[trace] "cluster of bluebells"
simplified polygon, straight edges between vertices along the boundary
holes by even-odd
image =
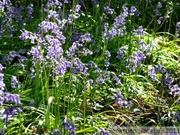
[[[114,38],[116,36],[123,36],[121,37],[125,36],[126,32],[126,28],[125,23],[126,25],[126,19],[128,16],[129,15],[135,15],[135,13],[137,10],[135,6],[132,6],[130,9],[130,12],[129,9],[128,9],[126,4],[125,3],[122,7],[122,11],[124,11],[118,16],[114,19],[114,22],[112,27],[109,27],[109,24],[107,23],[104,24],[104,30],[102,34],[103,40],[108,40]],[[107,5],[104,8],[104,10],[108,13],[112,14],[113,12],[112,8],[111,10]]]
[[[7,128],[8,124],[8,121],[13,117],[19,113],[23,111],[18,107],[16,108],[12,105],[11,104],[8,108],[0,110],[1,113],[0,114],[3,120],[2,121],[6,126]]]
[[[72,66],[71,62],[68,61],[62,58],[59,64],[57,64],[57,66],[53,69],[53,73],[55,73],[55,75],[60,76],[58,75],[63,76],[67,71],[67,69],[72,67]]]
[[[60,9],[62,5],[62,3],[58,0],[49,0],[44,7],[44,10],[47,11],[49,10],[47,9],[50,9],[56,6],[57,6],[58,9]]]
[[[174,78],[172,77],[167,73],[167,72],[163,74],[162,75],[161,85],[165,88],[170,88],[171,84],[174,82]]]
[[[8,56],[8,54],[5,54],[2,58],[0,62],[4,64],[9,64],[15,66],[21,67],[23,71],[25,69],[25,65],[22,63],[28,60],[25,55],[25,50],[21,49],[18,51],[10,51]]]
[[[173,83],[174,79],[172,77],[168,76],[167,72],[165,68],[165,67],[160,64],[159,64],[155,67],[156,75],[158,73],[162,74],[161,85],[165,88],[170,88],[171,83]]]
[[[131,73],[135,72],[137,67],[140,66],[141,66],[142,61],[145,59],[145,55],[139,50],[135,52],[134,53],[134,54],[132,58],[130,57],[128,57],[126,63],[126,67],[130,69],[130,73]]]
[[[4,74],[0,73],[0,104],[1,108],[0,112],[0,116],[2,119],[2,121],[5,125],[7,127],[9,119],[10,119],[15,115],[17,115],[20,111],[21,113],[21,109],[17,107],[16,106],[16,108],[11,104],[14,103],[18,106],[21,104],[20,99],[18,94],[12,94],[8,92],[5,92],[4,89],[5,85],[3,81],[4,81]],[[12,87],[15,87],[16,82],[17,84],[17,78],[16,80],[15,76],[11,76],[13,77]],[[4,104],[10,104],[10,106],[5,108],[4,109]],[[3,70],[4,68],[0,63],[0,68],[1,68],[0,70]],[[2,129],[1,132],[3,134],[6,132]]]
[[[87,48],[83,46],[83,43],[92,41],[91,36],[89,33],[86,33],[82,35],[77,39],[80,41],[77,41],[73,42],[71,48],[70,46],[68,50],[66,50],[66,53],[69,59],[70,58],[76,57],[81,54],[82,54],[82,56],[92,55],[93,54],[92,51],[91,51]]]
[[[2,12],[1,17],[3,18],[0,24],[0,38],[2,38],[4,33],[8,32],[8,33],[12,40],[13,38],[13,32],[19,30],[20,27],[22,29],[24,25],[22,25],[28,21],[30,21],[33,17],[32,18],[33,9],[33,5],[31,4],[26,8],[20,5],[16,4],[13,5],[10,0],[1,0],[0,3],[0,7]],[[27,16],[22,16],[23,11],[24,12],[27,11]]]
[[[62,119],[61,122],[64,130],[68,130],[69,134],[71,135],[75,135],[75,129],[76,129],[74,124],[69,122],[69,120],[67,123],[65,119]]]
[[[33,4],[31,4],[27,6],[27,15],[28,21],[32,19],[34,17],[32,15],[34,11],[33,8]]]
[[[2,92],[1,94],[0,103],[1,107],[3,104],[10,103],[14,103],[18,106],[21,104],[20,99],[18,94],[12,94],[8,92]]]
[[[145,44],[143,40],[138,40],[138,47],[147,57],[150,53],[150,45],[149,44]]]
[[[110,15],[114,14],[115,14],[115,13],[114,9],[111,9],[108,4],[107,2],[105,7],[104,8],[104,12],[105,10],[106,14],[112,14]]]
[[[42,72],[43,67],[42,69],[43,62],[47,68],[53,69],[52,70],[52,72],[57,76],[62,76],[66,73],[68,68],[72,68],[72,74],[81,72],[82,73],[87,74],[87,69],[86,64],[83,63],[78,57],[82,56],[91,55],[92,55],[92,51],[82,45],[86,42],[90,42],[92,41],[91,36],[89,33],[82,34],[77,40],[73,42],[71,47],[67,50],[66,51],[66,56],[63,56],[64,52],[64,51],[61,45],[65,43],[66,38],[63,34],[62,30],[64,30],[64,25],[67,23],[72,23],[70,22],[77,18],[73,16],[78,13],[80,10],[81,5],[76,5],[73,10],[71,10],[67,20],[66,19],[62,20],[60,20],[61,18],[56,11],[51,10],[52,9],[50,8],[54,6],[59,6],[60,9],[62,5],[61,2],[55,0],[51,0],[46,4],[45,9],[50,9],[50,10],[45,10],[47,14],[46,19],[39,24],[39,29],[36,33],[32,33],[28,31],[24,30],[20,36],[19,36],[21,40],[23,40],[30,39],[30,40],[32,44],[37,43],[37,45],[32,47],[29,53],[32,57],[33,61],[33,67],[31,67],[31,75],[34,76],[35,72],[35,68],[37,63],[41,66],[40,68],[40,72]],[[51,18],[54,18],[55,22],[51,22]],[[53,65],[53,67],[49,66]]]
[[[174,82],[174,78],[171,77],[168,73],[164,66],[163,66],[160,64],[158,64],[155,68],[156,73],[158,73],[162,74],[161,84],[164,88],[169,89],[170,88],[172,83]]]
[[[165,67],[159,64],[154,68],[155,67],[149,67],[149,74],[151,78],[153,81],[157,82],[156,74],[158,73],[162,74],[161,84],[163,88],[167,89],[171,89],[170,90],[169,94],[174,95],[174,97],[178,97],[180,94],[180,89],[178,85],[177,84],[173,84],[174,80],[174,78],[170,76],[171,75],[167,73],[169,72],[165,69]]]
[[[120,80],[114,72],[105,72],[105,73],[100,70],[100,73],[97,69],[98,73],[98,76],[95,82],[95,85],[99,84],[103,84],[107,81],[112,80],[110,81],[114,81],[117,86],[121,86],[121,81]]]
[[[86,64],[82,63],[80,59],[79,58],[75,58],[73,61],[72,73],[74,74],[75,73],[83,73],[85,75],[89,75],[88,70],[87,72],[88,69]]]
[[[144,34],[144,30],[142,26],[138,26],[138,27],[133,34],[135,35],[133,36],[142,36]]]
[[[129,107],[129,106],[131,103],[126,100],[128,99],[123,98],[122,94],[121,94],[120,90],[115,94],[114,98],[115,96],[115,103],[120,107]]]
[[[68,17],[68,22],[71,23],[72,23],[74,19],[76,19],[80,17],[80,14],[79,14],[81,6],[78,4],[76,5],[75,6],[73,10],[70,10],[70,13]]]

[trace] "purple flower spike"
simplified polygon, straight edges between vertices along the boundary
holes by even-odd
[[[111,55],[109,51],[107,49],[105,52],[105,66],[107,71],[109,66],[110,63],[109,62]]]
[[[0,73],[0,92],[4,90],[5,85],[3,81],[4,80],[3,76],[4,78],[4,74]]]
[[[154,82],[157,82],[156,73],[155,72],[155,68],[153,67],[148,67],[148,72],[151,78]]]
[[[170,95],[171,94],[175,95],[173,96],[176,97],[179,95],[180,95],[180,89],[176,83],[173,87],[171,87]]]
[[[158,1],[157,8],[162,8],[163,7],[160,1],[159,3]]]
[[[15,76],[11,76],[11,85],[13,89],[15,89],[18,82],[17,77]]]

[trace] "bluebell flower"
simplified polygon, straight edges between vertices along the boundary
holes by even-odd
[[[3,102],[6,103],[15,103],[16,105],[20,105],[21,103],[20,99],[18,94],[12,94],[8,92],[4,92],[2,95],[3,99]]]
[[[53,6],[58,6],[59,9],[62,5],[62,3],[58,0],[50,0],[46,3],[45,8],[45,10],[51,8],[53,8]],[[66,1],[67,1],[68,0],[66,0]]]
[[[180,95],[180,89],[177,84],[176,84],[172,86],[171,89],[170,94],[173,94],[175,98],[176,97],[179,95]]]
[[[3,64],[0,64],[0,71],[2,71],[4,69],[6,68],[1,65]]]
[[[91,34],[90,33],[86,33],[83,35],[81,35],[80,39],[79,39],[82,43],[91,41],[92,39],[91,38]]]
[[[180,22],[178,22],[177,21],[176,28],[177,26],[175,34],[177,36],[175,37],[179,37],[180,27]]]
[[[51,39],[53,40],[48,41],[50,42],[50,46],[47,47],[48,53],[47,51],[46,59],[49,60],[57,65],[59,63],[60,59],[61,58],[63,53],[63,49],[61,47],[61,42],[60,44],[59,40]]]
[[[4,109],[3,114],[2,112],[3,117],[2,115],[3,120],[3,124],[4,122],[7,128],[9,119],[10,118],[11,118],[16,115],[18,114],[17,110],[15,109],[13,105],[10,105],[8,108]]]
[[[115,18],[115,22],[113,24],[114,28],[119,28],[120,26],[124,26],[126,22],[126,16],[125,16],[122,14],[121,14]]]
[[[67,69],[67,67],[65,63],[60,63],[53,71],[58,77],[58,75],[62,76],[66,73]]]
[[[106,70],[108,70],[110,62],[109,64],[109,62],[111,55],[109,51],[107,49],[105,52],[105,57],[104,61],[105,59],[105,64]]]
[[[57,129],[53,131],[55,132],[54,133],[50,133],[50,135],[62,135],[60,131]]]
[[[135,69],[139,66],[141,65],[141,60],[142,62],[145,58],[145,56],[139,49],[138,51],[134,53],[133,59],[134,67],[133,68]]]
[[[66,52],[67,56],[70,58],[76,56],[75,51],[76,53],[76,50],[80,49],[78,48],[83,46],[83,44],[80,44],[78,41],[74,41],[76,42],[73,42],[72,46],[70,47],[69,48]]]
[[[77,12],[79,12],[81,7],[78,3],[77,5],[75,5],[74,11]]]
[[[4,90],[5,85],[3,81],[4,80],[3,76],[4,78],[4,74],[0,73],[0,92]]]
[[[89,65],[92,69],[93,67],[97,73],[99,74],[103,71],[97,66],[97,64],[92,61],[89,61]]]
[[[111,9],[108,4],[107,2],[105,8],[104,6],[104,11],[108,14],[114,14],[115,13],[114,9]]]
[[[42,57],[38,46],[34,47],[32,47],[29,53],[33,56],[33,61],[34,63],[38,62],[41,63],[42,61]]]
[[[143,27],[141,26],[139,26],[134,34],[135,36],[139,36],[143,35],[144,31]]]
[[[161,16],[161,14],[157,8],[154,10],[156,16]]]
[[[19,37],[22,41],[23,40],[28,39],[30,35],[28,31],[24,30]]]
[[[31,4],[27,6],[27,10],[28,10],[27,14],[28,20],[31,20],[33,18],[32,13],[34,12],[33,8],[33,4]]]
[[[156,74],[157,73],[165,74],[166,72],[165,67],[160,64],[157,64],[159,65],[155,67]]]
[[[64,3],[70,3],[72,1],[70,0],[64,0]]]
[[[170,88],[170,85],[174,82],[174,78],[173,78],[167,75],[169,74],[165,73],[162,75],[161,85],[165,88]]]
[[[120,59],[121,61],[123,57],[124,54],[125,56],[125,52],[124,48],[119,48],[118,53],[117,51],[117,56],[116,57]]]
[[[108,33],[109,38],[111,39],[116,36],[118,35],[118,33],[117,29],[113,28],[109,30]]]
[[[13,89],[15,89],[18,82],[17,77],[15,76],[11,76],[11,85]]]
[[[5,134],[5,130],[4,129],[0,129],[0,135],[4,135]]]
[[[155,8],[159,9],[157,8],[162,8],[163,7],[161,3],[162,2],[158,2],[157,7]]]
[[[75,58],[73,61],[72,73],[74,74],[75,73],[83,73],[84,75],[88,75],[88,71],[87,73],[88,68],[87,68],[86,64],[82,63],[80,59],[79,58]]]
[[[68,121],[67,123],[64,117],[61,121],[62,125],[64,129],[67,129],[70,134],[71,135],[75,135],[75,129],[76,129],[73,123],[71,123]]]
[[[164,17],[159,17],[159,19],[157,21],[158,24],[161,24],[164,19]]]
[[[126,18],[128,15],[128,8],[126,7],[127,3],[125,3],[125,5],[124,3],[122,7],[123,13],[123,14]]]
[[[52,10],[49,10],[48,13],[47,18],[49,21],[52,17],[52,19],[56,19],[57,22],[59,19],[59,15],[56,11]]]
[[[180,28],[180,22],[177,22],[176,26],[178,27],[176,28]]]
[[[134,15],[135,11],[137,10],[135,6],[131,6],[130,12],[129,13],[130,15]]]
[[[148,72],[151,78],[154,82],[157,82],[158,81],[156,77],[155,68],[151,66],[148,67]]]
[[[113,79],[115,80],[116,84],[116,85],[120,86],[121,85],[121,81],[120,80],[116,75],[117,74],[113,74]]]
[[[119,91],[115,94],[114,98],[115,96],[116,101],[115,101],[117,105],[121,107],[121,106],[126,107],[127,107],[132,103],[128,102],[125,98],[124,99],[120,91]]]
[[[82,50],[82,54],[85,56],[89,55],[87,54],[91,55],[94,53],[88,49],[84,47]]]

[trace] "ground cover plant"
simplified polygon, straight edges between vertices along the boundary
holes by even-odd
[[[76,134],[93,135],[111,135],[125,134],[123,129],[127,127],[131,129],[132,134],[138,134],[136,129],[142,127],[155,128],[158,132],[163,127],[173,127],[177,135],[180,118],[180,30],[180,2],[177,0],[163,0],[159,1],[153,0],[120,0],[72,0],[20,1],[0,0],[0,134],[4,135],[28,135],[33,134],[44,135],[48,134],[53,135],[72,135]]]

